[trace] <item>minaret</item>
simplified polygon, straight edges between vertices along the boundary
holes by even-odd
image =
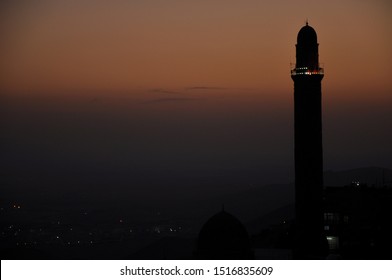
[[[294,257],[300,259],[320,258],[325,253],[327,241],[323,237],[323,217],[322,204],[323,180],[322,124],[321,89],[321,81],[324,75],[323,69],[319,67],[317,35],[314,29],[307,24],[302,27],[297,36],[296,53],[296,63],[295,68],[291,70],[291,76],[294,82],[294,108],[295,146],[295,200],[296,222],[296,235],[294,249]]]

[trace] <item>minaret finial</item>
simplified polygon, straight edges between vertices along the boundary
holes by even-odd
[[[306,26],[308,26],[308,17],[306,20]]]

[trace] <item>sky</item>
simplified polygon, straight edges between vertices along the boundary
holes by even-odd
[[[160,1],[88,1],[2,1],[1,26],[2,88],[13,90],[92,89],[104,89],[117,90],[163,88],[180,89],[185,87],[200,86],[239,88],[261,88],[267,91],[289,90],[291,82],[287,77],[290,62],[295,62],[295,44],[297,32],[307,19],[320,35],[320,62],[324,63],[328,76],[324,84],[330,89],[342,89],[356,91],[367,89],[375,89],[385,95],[391,88],[388,70],[392,60],[391,48],[392,44],[390,11],[392,6],[388,1],[259,1],[255,0],[237,1],[180,1],[176,0]]]
[[[10,178],[25,177],[26,172],[46,174],[65,169],[67,174],[85,173],[90,177],[107,171],[109,178],[126,174],[132,169],[153,174],[170,170],[176,174],[205,174],[222,169],[237,170],[242,178],[264,177],[264,182],[293,181],[293,82],[290,77],[290,64],[295,62],[296,35],[307,19],[318,35],[319,58],[326,71],[322,85],[323,95],[324,169],[345,169],[368,166],[381,166],[392,168],[392,111],[392,81],[390,72],[392,63],[392,3],[383,0],[329,1],[228,0],[222,1],[157,0],[69,1],[51,0],[23,1],[0,1],[0,92],[3,130],[1,163]]]

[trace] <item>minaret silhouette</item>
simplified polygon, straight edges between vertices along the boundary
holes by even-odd
[[[323,236],[323,217],[322,204],[323,180],[322,124],[321,89],[321,81],[324,75],[323,69],[319,67],[317,35],[314,29],[307,24],[302,27],[297,36],[296,53],[296,63],[295,68],[291,70],[291,76],[294,82],[294,113],[295,143],[295,190],[296,234],[294,248],[294,258],[303,259],[321,258],[326,253],[327,245],[325,238]]]

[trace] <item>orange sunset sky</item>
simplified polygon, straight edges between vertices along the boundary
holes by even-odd
[[[332,94],[340,95],[344,92],[351,97],[364,94],[371,90],[372,96],[386,97],[392,90],[391,72],[392,58],[392,4],[385,0],[309,1],[243,0],[207,1],[159,0],[131,1],[120,0],[108,1],[81,1],[40,0],[36,1],[2,1],[0,23],[0,58],[0,90],[7,91],[85,90],[128,90],[153,89],[176,90],[194,86],[212,87],[260,89],[266,92],[291,92],[292,84],[289,73],[290,62],[295,62],[295,51],[296,35],[307,19],[318,34],[320,62],[324,64],[326,75],[322,86]]]

